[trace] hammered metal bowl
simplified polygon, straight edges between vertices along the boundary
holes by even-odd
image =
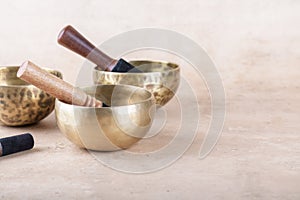
[[[72,142],[79,147],[98,151],[112,151],[122,149],[126,149],[141,139],[149,131],[155,112],[155,102],[152,94],[145,89],[133,86],[119,85],[99,85],[81,88],[87,93],[95,97],[110,107],[99,108],[78,106],[65,103],[59,100],[56,100],[55,109],[57,124],[62,133]]]
[[[37,122],[43,119],[49,115],[54,109],[55,102],[55,98],[44,92],[34,86],[27,83],[20,79],[16,75],[19,67],[0,67],[0,124],[8,126],[20,126],[32,124]],[[49,72],[62,79],[62,74],[59,72],[54,70],[46,69]]]
[[[180,67],[176,64],[172,63],[155,61],[143,60],[138,60],[134,61],[129,62],[136,67],[144,73],[122,73],[102,71],[98,70],[95,68],[93,72],[93,79],[95,84],[119,84],[132,85],[144,88],[151,92],[154,95],[156,103],[159,107],[164,106],[167,102],[171,100],[175,94],[179,86],[180,82]]]

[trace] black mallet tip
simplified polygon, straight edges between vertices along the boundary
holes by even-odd
[[[15,153],[22,151],[28,150],[34,147],[34,140],[31,134],[27,133],[25,134],[24,134],[8,137],[0,139],[0,156],[3,156]]]

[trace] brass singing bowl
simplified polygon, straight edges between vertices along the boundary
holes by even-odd
[[[49,115],[54,109],[55,102],[55,98],[45,92],[26,82],[20,79],[16,76],[19,67],[15,66],[9,67],[0,67],[0,124],[8,126],[20,126],[32,124],[37,122],[43,119]],[[54,70],[46,69],[49,72],[62,79],[62,74],[59,72]]]
[[[72,142],[79,147],[98,151],[112,151],[122,149],[126,149],[141,139],[148,131],[152,123],[155,112],[155,102],[152,94],[145,89],[133,86],[121,85],[97,85],[93,86],[81,88],[88,94],[94,96],[108,106],[99,108],[78,106],[65,103],[59,100],[56,100],[55,112],[58,126],[62,133]]]
[[[176,92],[179,86],[180,82],[180,69],[179,65],[172,63],[155,61],[141,60],[134,61],[130,61],[131,64],[143,72],[144,73],[129,73],[131,72],[124,73],[110,72],[97,70],[97,68],[94,69],[93,74],[93,79],[95,84],[119,84],[132,85],[144,88],[151,92],[154,96],[156,103],[159,107],[163,106],[172,99]]]

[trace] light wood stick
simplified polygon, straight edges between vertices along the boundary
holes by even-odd
[[[102,102],[97,100],[93,97],[85,93],[85,92],[78,88],[73,87],[72,85],[53,75],[42,69],[31,62],[26,60],[20,67],[17,73],[17,77],[37,87],[64,102],[71,104],[82,106],[93,107],[102,107]]]

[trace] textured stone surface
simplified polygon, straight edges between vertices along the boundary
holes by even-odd
[[[9,65],[20,64],[26,59],[30,59],[39,65],[58,69],[63,72],[65,80],[74,83],[84,60],[56,44],[56,37],[60,29],[67,24],[72,24],[97,44],[118,33],[142,27],[156,27],[174,30],[186,35],[204,47],[217,65],[224,82],[227,102],[227,112],[225,124],[220,140],[211,154],[203,160],[198,159],[199,148],[210,117],[209,99],[203,83],[199,83],[197,92],[203,117],[197,137],[189,150],[176,162],[167,168],[154,173],[139,175],[124,174],[105,167],[85,151],[77,148],[62,136],[56,126],[53,114],[35,126],[16,128],[0,127],[0,137],[29,131],[35,136],[36,145],[33,151],[0,158],[0,199],[51,199],[56,198],[69,199],[228,199],[300,199],[300,137],[299,133],[300,93],[300,56],[299,1],[291,0],[213,1],[176,1],[166,0],[126,1],[114,0],[105,2],[93,0],[89,1],[69,0],[53,1],[20,1],[13,0],[0,2],[0,23],[1,27],[0,40],[0,65]],[[141,151],[152,150],[165,145],[171,138],[177,123],[167,125],[163,135],[150,141],[144,141],[132,150]],[[182,69],[182,74],[193,79],[193,73]],[[149,58],[149,53],[134,54],[138,58]],[[173,101],[168,105],[170,110],[175,110],[177,104]]]

